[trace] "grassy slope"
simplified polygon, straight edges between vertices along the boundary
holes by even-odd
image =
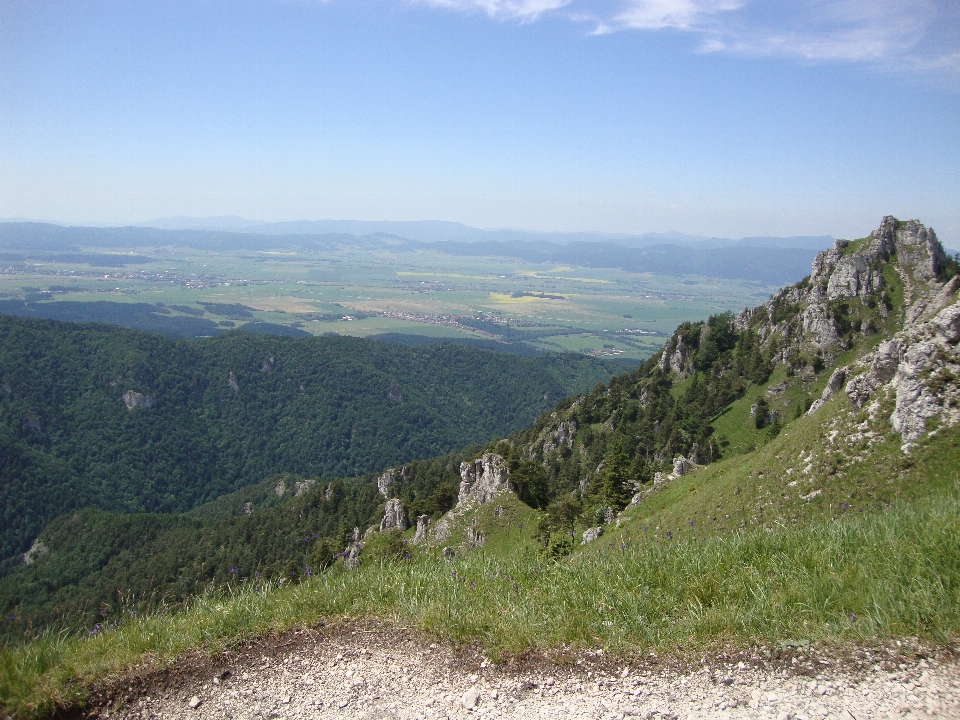
[[[244,639],[323,620],[377,616],[454,642],[479,641],[493,655],[561,645],[606,647],[620,652],[705,647],[722,643],[805,641],[840,644],[908,634],[943,642],[960,629],[960,489],[954,484],[914,503],[896,503],[885,511],[769,532],[736,533],[706,539],[682,538],[656,543],[603,542],[560,562],[545,562],[529,549],[506,554],[502,548],[478,551],[446,563],[432,551],[403,562],[369,563],[354,573],[338,568],[295,586],[256,588],[250,586],[198,599],[187,611],[132,619],[117,628],[88,637],[50,633],[26,645],[5,649],[0,656],[0,691],[9,711],[24,716],[47,712],[55,703],[80,702],[88,684],[146,661],[169,663],[182,651],[204,646],[211,653]]]

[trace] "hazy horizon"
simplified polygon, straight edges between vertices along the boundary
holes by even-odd
[[[74,224],[131,225],[171,216],[242,216],[276,223],[322,218],[458,222],[477,228],[628,234],[671,232],[712,237],[863,236],[887,214],[922,220],[951,246],[960,245],[960,8],[945,0],[893,0],[889,2],[794,0],[622,0],[326,0],[319,2],[70,2],[0,0],[0,215]]]

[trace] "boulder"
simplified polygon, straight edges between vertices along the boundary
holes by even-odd
[[[677,456],[673,462],[673,471],[672,473],[673,477],[682,477],[684,476],[693,470],[693,465],[683,456]]]
[[[472,462],[465,462],[460,465],[461,482],[458,497],[458,507],[471,500],[481,504],[494,498],[503,492],[516,490],[509,479],[509,469],[503,457],[493,453],[486,453],[480,458]]]
[[[605,533],[602,526],[597,526],[599,527],[590,528],[583,532],[581,545],[585,545],[596,540]]]
[[[379,528],[382,533],[385,530],[394,528],[398,529],[402,532],[407,529],[407,519],[404,507],[399,499],[391,499],[386,502],[384,510],[384,515]]]

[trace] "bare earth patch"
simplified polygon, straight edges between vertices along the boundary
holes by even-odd
[[[97,691],[87,709],[63,713],[60,717],[225,719],[294,718],[547,718],[764,718],[799,720],[889,718],[960,718],[960,666],[955,652],[903,647],[846,650],[842,657],[826,656],[800,648],[759,649],[683,659],[646,656],[629,659],[606,657],[602,652],[556,653],[549,658],[531,655],[494,663],[474,648],[458,649],[436,644],[416,633],[369,624],[329,629],[300,630],[211,657],[197,653],[159,671],[143,670]]]

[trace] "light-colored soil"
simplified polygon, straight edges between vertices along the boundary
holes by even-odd
[[[475,651],[457,652],[404,632],[352,628],[335,633],[305,632],[267,648],[195,663],[191,669],[170,672],[128,688],[123,681],[90,715],[105,718],[259,719],[264,718],[525,718],[551,720],[562,718],[768,718],[787,719],[960,718],[960,667],[955,660],[912,660],[859,654],[859,661],[829,661],[798,653],[774,662],[744,655],[746,662],[722,655],[683,665],[646,658],[629,663],[593,653],[561,657],[559,662],[531,659],[496,665]]]

